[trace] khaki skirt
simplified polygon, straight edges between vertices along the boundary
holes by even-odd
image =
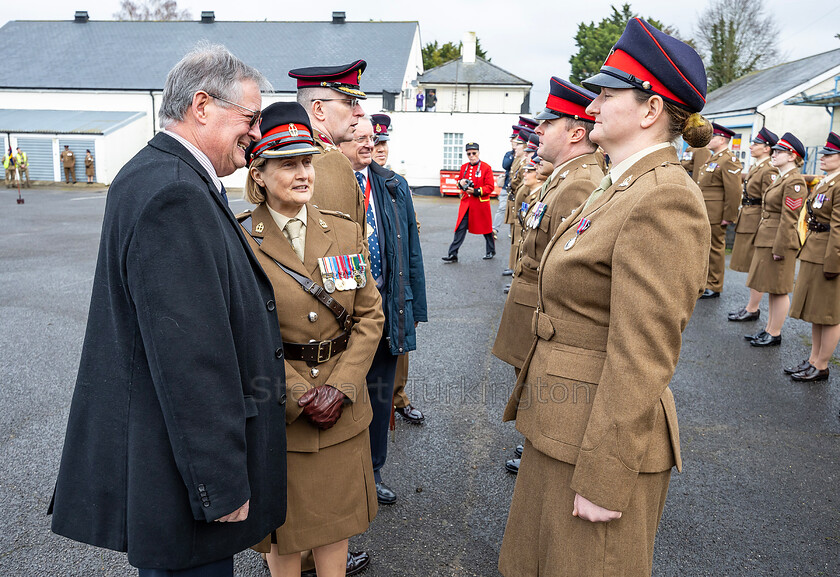
[[[276,543],[280,555],[290,554],[334,543],[366,531],[377,513],[377,502],[370,448],[369,433],[367,428],[356,436],[338,444],[323,448],[316,453],[304,452],[287,452],[288,485],[287,490],[287,510],[286,523],[253,548],[259,552],[268,553],[272,543]]]
[[[829,280],[825,279],[823,272],[823,265],[804,261],[800,261],[799,273],[794,290],[790,312],[790,316],[810,323],[825,325],[835,325],[840,324],[840,283],[840,278]]]
[[[633,495],[621,518],[607,523],[592,523],[572,515],[575,493],[570,487],[575,466],[553,459],[538,451],[526,440],[500,554],[499,570],[506,577],[650,577],[651,573],[655,535],[664,508],[671,472],[639,474]]]
[[[753,242],[755,237],[756,232],[750,233],[736,233],[729,266],[731,270],[748,273],[750,268],[755,249]]]
[[[785,251],[784,260],[775,261],[772,256],[772,249],[765,247],[756,247],[749,271],[746,285],[759,292],[771,294],[788,294],[794,289],[794,279],[796,267],[796,258],[797,250],[793,249]]]

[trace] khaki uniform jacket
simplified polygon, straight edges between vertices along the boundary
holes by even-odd
[[[524,163],[525,157],[523,156],[514,159],[511,169],[511,179],[509,185],[509,192],[516,194],[522,183],[523,175],[522,167]],[[510,224],[512,225],[517,222],[515,203],[511,201],[509,201],[506,208],[505,220],[505,224]]]
[[[582,205],[604,177],[595,154],[586,154],[570,161],[563,170],[552,178],[544,192],[540,191],[537,200],[548,205],[537,229],[526,228],[520,248],[521,256],[517,265],[492,352],[495,356],[517,368],[521,369],[533,341],[532,318],[537,306],[537,283],[540,262],[546,247],[565,218]],[[529,215],[534,210],[532,205]]]
[[[702,191],[706,206],[710,223],[719,225],[722,220],[734,222],[737,217],[742,193],[741,175],[742,165],[728,148],[710,156],[708,161],[699,169],[700,173],[696,180]]]
[[[808,204],[811,208],[811,213],[817,222],[831,226],[829,231],[819,232],[808,230],[804,244],[799,254],[798,258],[803,261],[823,265],[824,272],[833,273],[840,273],[840,173],[835,173],[823,179],[816,185],[808,198]],[[821,194],[826,194],[825,198],[820,208],[813,205],[816,197]]]
[[[322,133],[315,131],[314,143],[321,150],[321,154],[313,155],[313,164],[316,176],[313,194],[311,203],[323,209],[341,212],[348,215],[357,223],[363,226],[366,221],[364,198],[363,193],[360,188],[350,161],[330,139]]]
[[[685,151],[691,154],[691,158],[686,160],[682,160],[681,164],[685,170],[691,174],[693,180],[699,184],[699,180],[702,168],[708,161],[711,156],[711,150],[706,147],[698,148],[688,147]]]
[[[796,225],[800,212],[803,208],[804,200],[808,193],[808,187],[798,168],[795,168],[773,181],[775,182],[765,191],[761,208],[761,217],[754,242],[755,247],[772,248],[772,254],[784,256],[787,250],[799,250],[800,246]]]
[[[748,199],[761,200],[764,193],[779,175],[778,169],[771,164],[769,156],[754,165],[750,168],[744,183],[744,193]],[[759,204],[741,206],[736,223],[736,233],[754,233],[758,230],[758,226],[761,216],[761,208]]]
[[[62,162],[63,167],[66,168],[75,167],[75,158],[74,154],[71,150],[67,149],[62,151],[60,155],[60,158]]]
[[[306,361],[286,359],[286,416],[287,451],[314,452],[354,437],[368,427],[373,415],[366,387],[366,377],[381,337],[384,321],[381,297],[368,270],[365,288],[346,291],[336,291],[331,294],[350,314],[355,321],[346,350],[317,366],[318,374],[314,378]],[[344,332],[332,312],[312,295],[302,289],[298,282],[278,267],[274,260],[324,286],[317,260],[321,257],[362,253],[368,263],[368,253],[362,242],[361,228],[344,215],[330,211],[323,211],[307,203],[307,215],[304,262],[296,256],[289,241],[275,223],[264,203],[254,209],[246,236],[253,251],[270,280],[276,296],[278,319],[284,342],[307,344],[311,339],[321,341],[336,338]],[[325,384],[332,385],[345,394],[350,402],[335,425],[328,430],[320,430],[303,417],[297,401],[308,389]],[[314,322],[309,319],[313,311],[318,318]],[[262,238],[262,243],[258,245],[253,237]],[[290,469],[289,476],[298,474]],[[246,214],[238,216],[240,222]]]
[[[663,472],[675,465],[681,469],[678,426],[673,396],[668,386],[679,358],[682,332],[706,283],[710,231],[699,189],[680,166],[674,148],[658,149],[635,163],[588,208],[565,221],[545,251],[540,265],[538,310],[534,317],[535,341],[504,414],[504,420],[516,419],[517,427],[539,451],[555,459],[575,465],[571,489],[600,506],[619,511],[627,508],[639,472]],[[589,228],[579,235],[575,233],[583,216],[591,221]]]

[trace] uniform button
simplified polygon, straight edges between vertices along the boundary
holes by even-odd
[[[401,239],[401,235],[399,233],[397,236],[398,239]]]
[[[401,270],[399,273],[399,276],[403,276],[403,272]]]
[[[315,368],[311,368],[310,371],[311,376],[314,377],[318,377],[319,373],[320,373],[319,369]]]
[[[266,307],[269,312],[273,312],[275,309],[276,308],[275,303],[273,300],[269,300],[266,304]]]
[[[279,359],[283,358],[283,349],[281,348],[279,348],[275,350],[275,356],[278,360]]]
[[[400,314],[402,315],[404,312],[403,308],[402,310],[401,308],[399,311],[399,315]]]
[[[308,320],[313,323],[317,321],[318,319],[318,314],[313,311],[308,313]]]
[[[205,508],[209,508],[210,506],[210,502],[206,501],[202,503]]]
[[[401,348],[403,347],[399,348],[399,352],[403,352],[403,348]]]

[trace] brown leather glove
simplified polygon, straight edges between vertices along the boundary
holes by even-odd
[[[308,418],[312,424],[324,430],[331,428],[338,420],[342,413],[344,403],[347,398],[344,394],[334,387],[329,385],[323,385],[313,388],[304,393],[298,401],[298,405],[303,408],[302,412],[304,416]]]
[[[824,276],[826,280],[832,280],[836,278],[840,275],[840,273],[834,273],[824,272]]]

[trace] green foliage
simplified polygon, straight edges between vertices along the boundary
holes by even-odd
[[[579,23],[575,41],[579,51],[570,58],[571,70],[570,79],[572,83],[579,84],[583,80],[597,73],[600,69],[614,44],[620,37],[630,19],[637,16],[633,11],[629,3],[624,3],[619,11],[614,5],[610,6],[612,13],[598,23]],[[644,18],[657,28],[669,34],[676,36],[677,31],[652,18]]]
[[[428,43],[422,47],[423,65],[425,71],[459,58],[461,53],[462,41],[457,44],[452,42],[448,42],[440,46],[436,40]],[[490,62],[485,51],[481,48],[480,39],[476,37],[476,55]]]

